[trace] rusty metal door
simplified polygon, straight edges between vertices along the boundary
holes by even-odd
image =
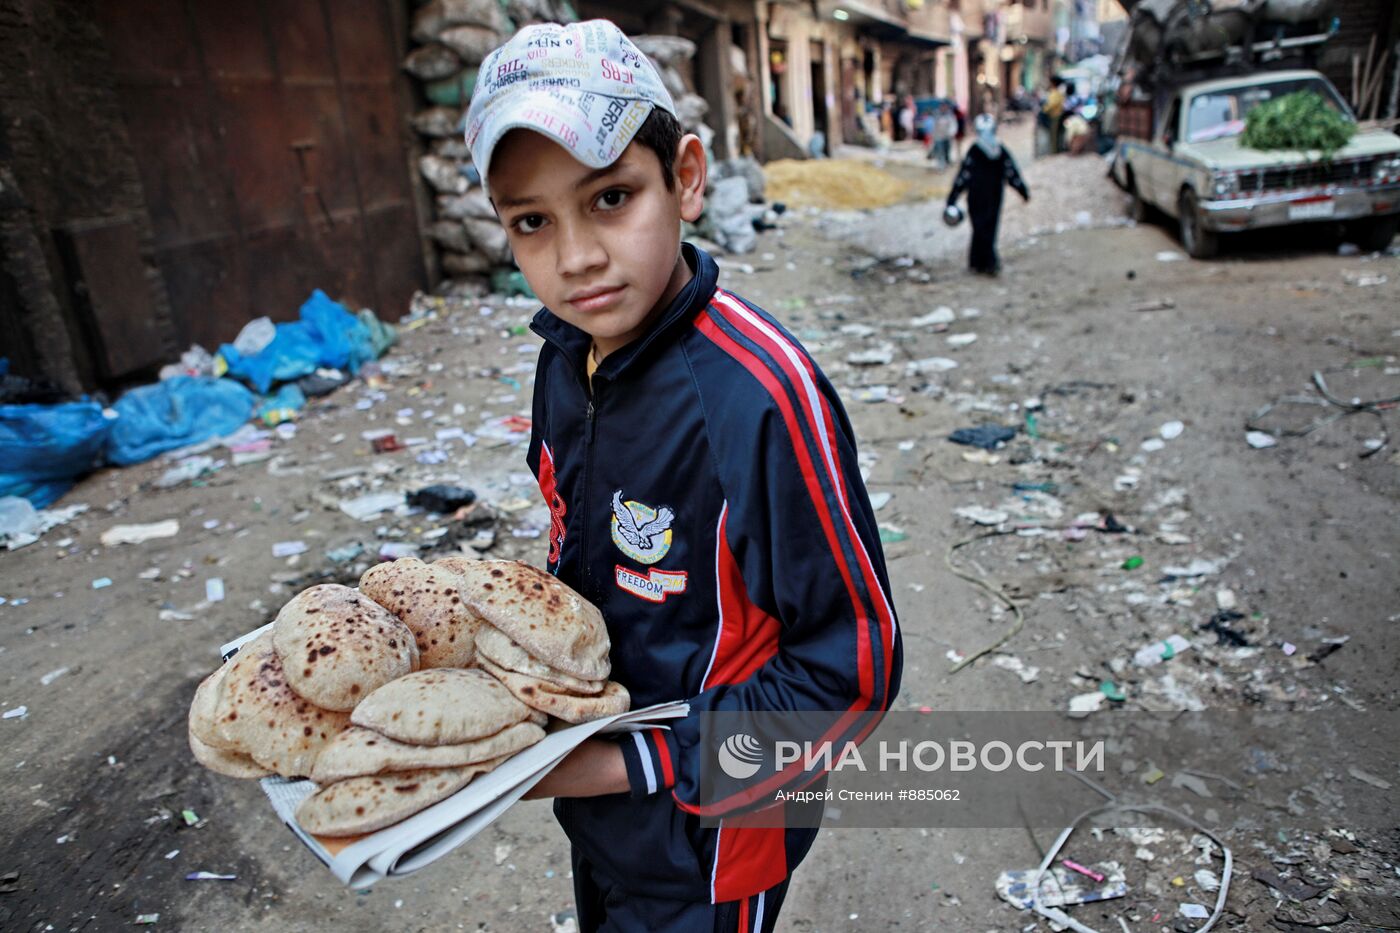
[[[97,7],[152,221],[155,260],[166,283],[179,340],[212,348],[233,338],[245,322],[261,315],[290,320],[314,287],[394,321],[405,311],[411,293],[425,282],[399,71],[404,25],[391,0],[104,0]]]

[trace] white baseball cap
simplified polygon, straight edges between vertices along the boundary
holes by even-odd
[[[493,150],[507,132],[518,127],[542,133],[568,150],[579,161],[595,169],[610,165],[619,157],[653,109],[658,106],[674,115],[676,108],[654,65],[614,23],[600,19],[565,25],[550,23],[528,26],[487,56],[481,66],[467,114],[465,139],[484,187]]]

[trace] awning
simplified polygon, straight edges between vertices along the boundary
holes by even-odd
[[[824,21],[846,22],[856,27],[862,32],[885,41],[900,41],[935,47],[952,45],[950,39],[910,27],[907,22],[893,15],[871,0],[818,0],[816,5],[818,18]]]

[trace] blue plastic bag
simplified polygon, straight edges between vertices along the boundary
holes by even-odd
[[[37,508],[47,507],[69,490],[80,476],[98,465],[111,425],[98,402],[83,400],[55,405],[32,404],[0,405],[0,496],[24,496]]]
[[[112,407],[119,413],[108,438],[107,457],[113,464],[128,465],[145,461],[163,452],[232,433],[249,420],[257,399],[248,389],[233,380],[177,376],[156,384],[139,387],[128,392]]]
[[[227,364],[229,374],[245,381],[262,394],[267,394],[275,384],[301,378],[321,367],[345,370],[354,375],[363,363],[376,358],[372,335],[368,327],[318,288],[300,309],[300,321],[277,324],[275,339],[256,355],[245,357],[230,344],[222,344],[219,351]]]

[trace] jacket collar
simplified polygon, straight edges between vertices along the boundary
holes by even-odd
[[[689,243],[682,243],[681,256],[694,273],[689,282],[656,319],[644,335],[604,359],[595,375],[614,380],[625,370],[660,346],[663,337],[675,331],[678,326],[692,320],[710,301],[716,289],[718,274],[717,264],[707,253]],[[581,373],[585,371],[586,358],[593,341],[587,333],[558,317],[547,308],[542,308],[533,319],[531,329],[560,350],[571,365]]]

